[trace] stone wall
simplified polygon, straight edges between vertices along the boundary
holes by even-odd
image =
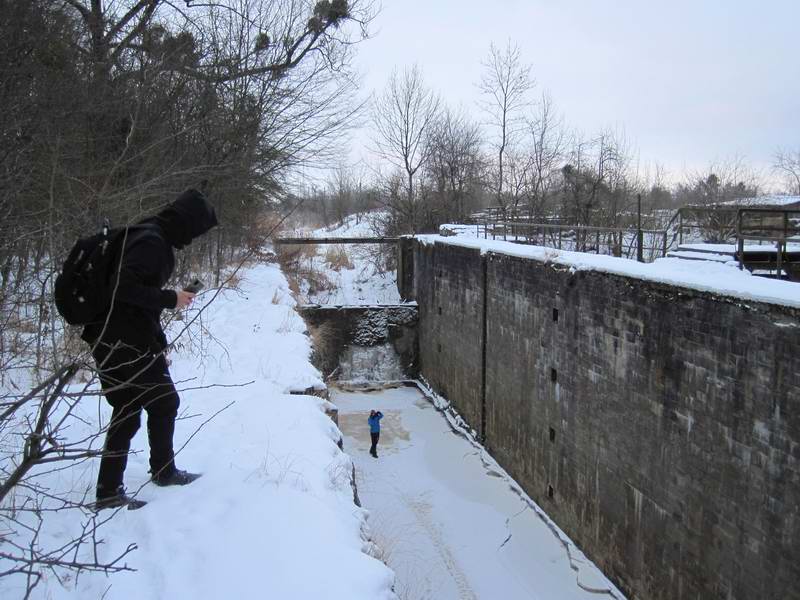
[[[431,386],[453,403],[498,461],[629,597],[645,600],[726,598],[731,600],[800,599],[800,310],[780,306],[746,302],[606,273],[572,270],[538,261],[440,243],[426,244],[405,238],[402,251],[413,264],[402,284],[404,297],[418,300],[420,370]]]
[[[386,345],[387,350],[396,356],[404,376],[410,378],[417,376],[417,307],[413,305],[344,306],[302,305],[296,308],[307,324],[314,343],[312,361],[320,370],[325,378],[336,378],[336,371],[346,355],[352,361],[352,350],[359,348],[373,348]]]
[[[424,375],[433,388],[447,398],[458,398],[458,408],[464,419],[476,429],[481,428],[482,390],[481,380],[482,366],[483,313],[483,273],[472,251],[452,246],[448,248],[443,260],[439,260],[438,245],[429,252],[416,253],[414,271],[419,276],[416,297],[419,307],[425,306],[420,313],[421,321],[418,327],[418,339],[425,339],[424,343],[419,344],[419,364],[428,365]],[[419,331],[420,327],[425,329],[424,333]]]

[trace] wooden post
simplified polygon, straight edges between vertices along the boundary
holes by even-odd
[[[405,271],[404,258],[402,248],[402,242],[399,238],[396,244],[396,255],[397,259],[396,261],[397,265],[396,270],[396,284],[401,300],[408,300],[405,293],[404,286],[404,269]]]
[[[641,194],[637,194],[637,210],[638,214],[637,231],[637,262],[644,262],[643,243],[643,233],[641,227]]]
[[[742,236],[742,211],[740,208],[737,212],[736,230],[737,236],[737,257],[739,262],[739,266],[740,270],[744,270],[744,240]]]

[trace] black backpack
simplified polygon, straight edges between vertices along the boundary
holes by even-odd
[[[80,239],[76,242],[63,265],[61,273],[55,278],[54,297],[57,309],[66,322],[72,325],[86,325],[99,320],[110,307],[116,284],[123,244],[130,239],[136,226],[110,229],[107,225],[101,232],[89,237]]]

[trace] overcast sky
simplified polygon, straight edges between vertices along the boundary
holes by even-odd
[[[393,67],[403,68],[416,62],[422,67],[426,82],[452,106],[462,105],[478,115],[476,86],[491,42],[503,47],[509,39],[520,47],[524,60],[531,65],[538,92],[547,91],[569,126],[590,135],[608,127],[623,131],[643,163],[658,161],[675,177],[683,170],[701,169],[736,155],[766,170],[777,147],[800,148],[800,0],[461,0],[383,0],[383,7],[371,28],[374,37],[359,46],[356,64],[363,73],[365,92],[382,90]]]

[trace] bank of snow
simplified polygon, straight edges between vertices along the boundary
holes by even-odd
[[[144,426],[136,436],[126,475],[126,486],[149,504],[137,511],[120,510],[101,530],[100,561],[116,556],[130,544],[138,546],[124,561],[136,571],[107,576],[91,572],[61,584],[53,577],[43,581],[34,592],[36,598],[176,599],[213,600],[221,598],[338,598],[344,600],[393,598],[394,575],[384,564],[368,555],[367,512],[354,505],[350,479],[353,461],[336,446],[341,434],[324,412],[327,402],[312,395],[296,395],[289,392],[322,386],[317,370],[309,363],[310,345],[302,319],[296,314],[286,281],[276,265],[258,265],[246,271],[238,291],[224,291],[202,314],[202,330],[196,324],[173,358],[172,374],[182,391],[182,419],[178,420],[175,437],[178,467],[204,473],[198,481],[184,488],[159,488],[147,483],[147,444]],[[69,490],[75,499],[94,488],[97,460],[48,475],[45,483],[55,490]],[[73,509],[47,516],[40,545],[52,548],[73,536],[91,514]],[[98,412],[104,422],[110,414],[104,401],[87,398],[78,406],[83,425],[74,427],[71,435],[80,436],[97,429]],[[0,579],[0,597],[22,597],[23,577]],[[211,297],[213,291],[201,295],[199,304]]]
[[[632,260],[603,255],[567,251],[539,246],[525,245],[508,242],[457,236],[420,235],[415,237],[423,244],[443,243],[478,249],[483,253],[490,252],[531,259],[578,271],[591,270],[697,290],[740,300],[762,302],[800,308],[800,284],[791,282],[752,276],[749,272],[728,265],[704,261],[691,261],[674,258],[662,258],[650,263],[640,263]]]
[[[302,299],[309,304],[340,305],[360,305],[395,304],[401,302],[396,285],[396,274],[394,265],[395,245],[369,244],[326,244],[314,247],[313,255],[309,257],[309,279],[315,281],[313,285],[304,280],[300,285]],[[308,237],[325,238],[344,238],[373,237],[381,235],[381,222],[388,217],[378,210],[349,216],[335,226],[304,232]]]

